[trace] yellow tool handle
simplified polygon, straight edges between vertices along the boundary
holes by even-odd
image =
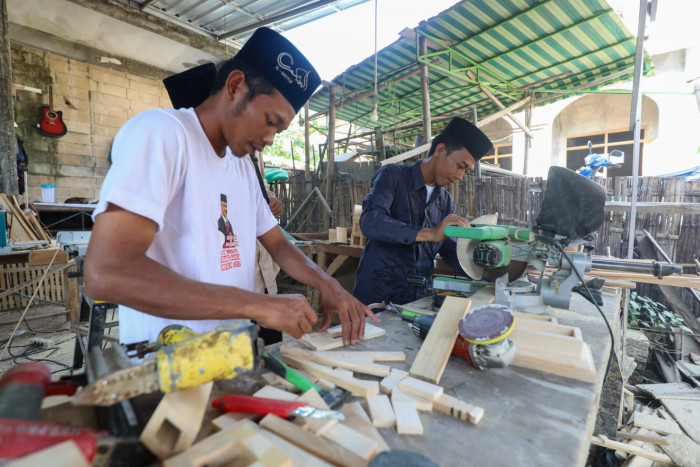
[[[159,385],[161,390],[166,393],[174,391],[198,386],[211,381],[222,379],[230,379],[236,377],[241,371],[253,369],[255,364],[255,353],[256,337],[253,325],[248,326],[220,327],[213,331],[206,334],[200,335],[189,329],[182,327],[190,333],[181,330],[172,334],[169,338],[179,338],[184,334],[192,333],[192,337],[163,347],[156,352]]]
[[[192,338],[202,335],[183,325],[174,324],[166,327],[159,333],[157,340],[161,347],[168,346]]]

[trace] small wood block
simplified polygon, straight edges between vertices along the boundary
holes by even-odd
[[[392,400],[392,403],[396,418],[396,426],[398,434],[413,435],[423,435],[423,427],[416,409],[413,402],[404,400]]]
[[[139,439],[150,451],[162,460],[187,449],[191,446],[200,429],[204,413],[208,405],[209,397],[213,383],[211,382],[196,387],[165,394],[141,434]]]
[[[244,419],[249,419],[254,421],[260,418],[260,415],[256,414],[252,414],[243,412],[229,412],[231,413],[226,413],[212,420],[212,424],[219,430],[225,430],[230,428],[234,426],[239,422]]]
[[[260,426],[276,434],[297,446],[308,451],[318,457],[334,464],[346,465],[352,467],[366,467],[367,461],[361,458],[351,451],[339,445],[325,441],[317,435],[306,431],[293,423],[283,419],[274,415],[268,415],[260,421]]]
[[[295,423],[315,433],[320,436],[327,431],[339,421],[335,419],[325,419],[296,417]],[[304,402],[311,406],[319,409],[328,410],[329,406],[325,402],[316,390],[312,388],[296,399],[295,401]]]
[[[343,227],[338,227],[334,230],[336,230],[336,241],[339,243],[346,243],[348,242],[347,237],[347,228]]]
[[[337,230],[335,229],[329,229],[328,234],[328,240],[330,243],[334,243],[338,241],[337,238]]]
[[[299,396],[298,394],[294,394],[280,389],[273,386],[264,386],[259,390],[252,395],[256,397],[274,399],[288,401],[295,401]]]
[[[67,440],[62,442],[9,462],[6,466],[19,467],[34,467],[41,466],[64,467],[88,467],[91,465],[85,457],[80,449],[73,440]]]
[[[411,395],[430,400],[434,400],[443,394],[443,387],[417,379],[410,376],[402,380],[399,384],[399,388],[406,393]]]
[[[255,459],[260,459],[267,450],[273,447],[272,443],[261,434],[258,432],[255,433],[240,440],[239,443],[241,447],[246,449]]]
[[[368,460],[372,458],[377,452],[377,442],[358,432],[340,423],[338,423],[321,436],[355,453],[363,459]]]
[[[411,395],[404,392],[397,388],[392,391],[391,397],[392,401],[397,400],[404,401],[408,401],[413,403],[417,410],[421,411],[428,412],[432,411],[433,405],[433,401],[428,399],[423,398]]]
[[[68,260],[67,252],[65,250],[54,248],[49,249],[33,250],[29,252],[28,260],[30,266],[47,265],[53,260],[53,264],[57,264],[66,263]]]
[[[345,417],[343,424],[355,430],[376,441],[378,446],[378,452],[390,451],[390,449],[382,436],[372,422],[369,416],[365,411],[359,401],[358,402],[347,403],[342,407],[341,411]]]
[[[281,389],[285,391],[295,393],[299,393],[300,391],[298,388],[278,375],[271,372],[266,372],[261,375],[261,380],[268,385]]]
[[[194,465],[204,465],[216,461],[216,465],[248,465],[256,460],[247,450],[241,449],[239,441],[258,434],[257,425],[249,420],[241,420],[234,426],[203,439],[186,450],[167,459],[163,463],[163,467],[190,467]]]
[[[396,423],[396,418],[389,398],[385,394],[368,397],[367,402],[374,427],[393,427]]]
[[[275,446],[271,446],[263,455],[258,458],[258,461],[251,465],[262,467],[292,467],[293,463],[289,456],[283,451]]]
[[[394,389],[398,389],[401,381],[404,377],[399,374],[392,371],[389,376],[385,377],[380,383],[380,387],[381,391],[386,394],[391,394]]]
[[[433,405],[434,409],[462,420],[466,420],[473,424],[478,424],[483,417],[485,411],[480,407],[474,406],[452,396],[445,394],[443,394],[434,401]]]
[[[339,325],[329,329],[325,332],[318,332],[303,335],[299,341],[303,344],[315,350],[327,350],[344,346],[342,339],[342,327]],[[364,340],[382,336],[387,332],[383,329],[366,322],[365,329]]]

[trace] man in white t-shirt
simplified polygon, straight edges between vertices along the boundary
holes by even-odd
[[[254,168],[242,157],[273,143],[275,135],[285,129],[318,86],[321,78],[302,54],[286,39],[268,28],[258,29],[234,58],[224,63],[214,78],[210,96],[194,108],[144,111],[125,124],[114,140],[112,151],[113,164],[105,179],[93,217],[94,225],[84,267],[85,288],[90,297],[120,304],[120,342],[154,341],[161,329],[170,324],[182,324],[202,333],[229,319],[253,319],[263,326],[286,332],[297,338],[311,330],[318,317],[302,295],[263,295],[252,292],[253,285],[256,237],[291,277],[320,290],[323,309],[322,329],[327,329],[334,314],[338,315],[343,326],[343,341],[352,344],[363,338],[365,315],[378,322],[375,316],[285,238],[260,191]],[[221,202],[225,198],[231,231],[223,244],[220,240],[219,221],[222,217]]]

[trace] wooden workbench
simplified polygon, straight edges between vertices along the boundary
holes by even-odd
[[[589,441],[595,423],[603,377],[608,359],[611,343],[605,323],[595,307],[577,294],[573,294],[571,310],[550,309],[549,314],[557,317],[560,323],[580,327],[584,339],[591,347],[598,375],[597,384],[586,383],[549,374],[512,366],[508,368],[481,372],[457,357],[451,357],[440,382],[447,393],[484,408],[484,419],[476,426],[438,412],[419,413],[425,431],[423,436],[399,436],[394,429],[383,428],[379,430],[391,448],[420,452],[429,456],[441,466],[461,465],[516,466],[567,466],[584,465],[589,449]],[[407,324],[395,315],[385,312],[379,315],[387,336],[366,341],[354,346],[353,350],[405,351],[407,355],[407,363],[391,365],[395,368],[408,370],[420,347],[421,341],[412,334]],[[620,289],[615,289],[615,293],[604,293],[604,311],[614,329],[617,328],[621,297]],[[425,299],[411,303],[412,307],[429,307],[428,301]]]

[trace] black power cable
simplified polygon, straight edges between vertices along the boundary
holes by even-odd
[[[607,318],[598,304],[594,300],[590,301],[595,305],[601,316],[602,316],[607,327],[611,338],[611,346],[609,358],[603,381],[603,384],[608,376],[612,361],[615,355],[614,351],[615,347],[614,340],[614,334],[610,324]],[[564,258],[568,261],[572,269],[584,287],[589,297],[594,297],[588,286],[579,272],[575,267],[572,261],[561,245],[555,242],[552,242],[555,246],[562,254]]]

